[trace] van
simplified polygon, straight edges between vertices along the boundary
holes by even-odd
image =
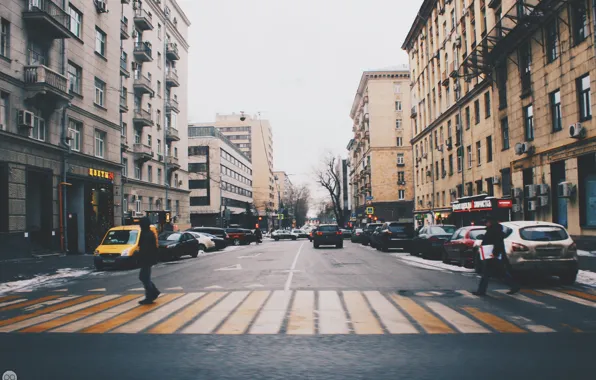
[[[101,270],[107,267],[131,267],[138,266],[139,242],[141,229],[139,225],[128,225],[126,226],[120,226],[111,228],[106,234],[101,243],[94,252],[94,265],[97,270]],[[156,248],[157,246],[157,230],[152,224],[151,229],[156,237]]]

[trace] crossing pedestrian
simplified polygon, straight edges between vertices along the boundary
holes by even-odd
[[[482,246],[493,246],[492,253],[494,257],[483,260],[483,267],[482,276],[477,291],[472,293],[481,297],[486,293],[490,277],[502,277],[503,281],[511,288],[508,294],[515,294],[521,289],[512,276],[509,262],[507,258],[504,241],[505,235],[503,231],[503,226],[494,218],[489,218],[486,223],[486,231],[482,241]]]
[[[158,250],[157,245],[157,239],[154,232],[152,231],[150,221],[146,216],[140,220],[139,224],[141,228],[141,233],[139,243],[140,250],[139,255],[140,268],[139,279],[142,282],[145,289],[145,299],[139,301],[139,304],[145,305],[153,303],[160,294],[160,292],[151,280],[151,267],[157,263]]]

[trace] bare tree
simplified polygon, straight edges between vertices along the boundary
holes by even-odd
[[[284,205],[288,208],[290,212],[294,217],[296,221],[296,226],[302,226],[306,220],[306,216],[308,212],[310,200],[310,191],[307,186],[303,185],[298,185],[296,186],[292,185],[289,190],[287,195],[283,201]]]
[[[316,180],[328,193],[330,198],[336,220],[338,224],[342,224],[344,221],[343,209],[341,203],[341,182],[336,157],[331,154],[327,154],[323,159],[320,168],[316,170]]]

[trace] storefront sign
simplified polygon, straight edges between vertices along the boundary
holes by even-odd
[[[453,204],[452,208],[454,212],[464,212],[485,211],[489,211],[493,210],[493,198],[490,199],[478,200]],[[512,200],[508,199],[503,199],[501,200],[497,200],[496,205],[499,208],[512,208]]]
[[[512,208],[513,202],[511,199],[507,199],[505,200],[498,200],[498,207],[501,208]]]
[[[89,176],[97,178],[100,178],[109,180],[113,181],[114,179],[114,174],[115,173],[106,171],[89,168],[88,171]]]
[[[461,211],[467,211],[471,210],[473,205],[472,202],[463,202],[461,203],[453,204],[452,208],[454,212]]]
[[[492,209],[492,204],[490,200],[481,200],[477,201],[473,201],[473,208],[474,210],[485,209]]]

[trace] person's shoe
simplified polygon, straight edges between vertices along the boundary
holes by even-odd
[[[517,293],[521,290],[519,289],[521,288],[517,287],[515,288],[509,289],[511,290],[507,292],[508,295],[512,295]]]
[[[472,294],[478,296],[485,296],[486,294],[487,293],[482,293],[477,291],[473,291]]]
[[[146,305],[153,304],[154,301],[155,300],[146,298],[138,302],[141,305]]]
[[[152,299],[153,300],[157,299],[161,293],[159,290],[155,290],[157,291],[153,294]]]

